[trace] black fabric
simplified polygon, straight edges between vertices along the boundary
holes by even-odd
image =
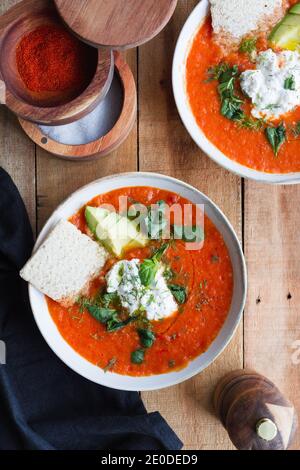
[[[39,332],[33,318],[27,296],[27,286],[21,280],[18,273],[30,256],[33,245],[33,237],[25,208],[17,189],[8,174],[0,167],[0,334],[2,357],[4,342],[6,347],[6,364],[0,365],[0,449],[5,450],[23,449],[50,450],[103,450],[139,450],[181,449],[182,443],[158,413],[147,414],[138,393],[117,391],[94,384],[81,377],[63,364],[50,349]]]

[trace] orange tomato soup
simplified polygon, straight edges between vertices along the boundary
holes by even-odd
[[[146,350],[144,363],[140,364],[131,363],[131,353],[139,348],[140,343],[134,322],[117,332],[108,332],[105,326],[92,317],[87,311],[81,311],[77,305],[67,309],[47,298],[50,313],[64,339],[81,355],[92,363],[104,369],[114,357],[114,364],[110,371],[131,376],[144,376],[165,373],[185,367],[191,360],[206,351],[221,329],[227,316],[231,304],[233,289],[233,274],[231,262],[227,248],[221,235],[211,221],[205,215],[205,239],[202,250],[194,251],[187,250],[185,242],[178,240],[174,241],[166,253],[164,261],[173,271],[175,276],[172,282],[185,286],[188,294],[186,303],[182,305],[174,315],[152,324],[156,339],[153,346]],[[145,187],[129,187],[103,194],[92,200],[88,205],[97,206],[106,203],[114,205],[117,209],[119,196],[128,196],[129,200],[136,201],[149,206],[163,199],[169,205],[176,203],[182,205],[190,202],[175,194],[164,190]],[[138,258],[142,260],[151,256],[151,250],[158,241],[151,241],[149,246],[126,252],[124,259]],[[90,295],[95,294],[105,283],[105,275],[115,261],[110,258],[99,277],[90,285]],[[88,231],[85,220],[84,208],[70,219],[83,233]]]
[[[186,71],[187,91],[191,109],[199,126],[210,141],[226,156],[239,163],[253,169],[270,173],[286,173],[300,171],[300,138],[296,138],[290,130],[300,121],[300,106],[292,112],[284,116],[284,120],[287,130],[287,139],[281,148],[277,158],[274,153],[264,134],[264,130],[255,131],[240,127],[237,123],[222,116],[220,112],[220,99],[217,88],[217,81],[207,82],[208,76],[208,69],[221,63],[225,62],[232,66],[237,64],[240,72],[255,67],[246,54],[237,52],[225,55],[214,40],[210,16],[208,17],[198,32],[193,42],[187,61]],[[259,37],[258,42],[258,51],[267,50],[268,46],[266,37]],[[245,112],[250,113],[250,101],[244,107]],[[296,3],[291,0],[291,4]]]

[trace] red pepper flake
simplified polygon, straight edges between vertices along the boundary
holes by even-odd
[[[16,55],[17,67],[21,77],[27,88],[33,92],[81,92],[89,84],[95,71],[96,65],[95,56],[96,52],[89,46],[80,41],[61,26],[50,24],[41,26],[22,38],[17,47]]]

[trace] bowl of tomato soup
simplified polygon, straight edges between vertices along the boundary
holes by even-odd
[[[264,123],[260,124],[257,120],[248,119],[246,127],[228,119],[220,112],[220,96],[218,90],[218,82],[212,78],[212,71],[221,64],[227,64],[231,67],[236,67],[238,74],[255,67],[247,55],[238,51],[226,52],[216,43],[211,22],[209,0],[202,0],[195,8],[188,18],[180,34],[175,51],[173,63],[173,87],[176,104],[182,121],[190,135],[198,146],[212,159],[217,163],[228,170],[240,176],[261,182],[279,184],[290,184],[300,182],[300,141],[293,130],[300,119],[300,107],[284,116],[284,124],[286,131],[286,139],[277,155],[275,154],[266,138]],[[257,39],[257,53],[265,51],[268,47],[266,35]],[[243,101],[242,109],[250,117],[251,107],[246,96],[238,92]],[[272,128],[280,124],[279,122],[269,124]],[[291,5],[296,2],[291,1]]]
[[[169,296],[166,307],[171,309],[167,316],[158,317],[156,310],[144,308],[141,317],[129,317],[123,310],[122,323],[117,323],[117,328],[109,328],[94,317],[81,301],[67,308],[46,297],[30,284],[29,293],[33,315],[42,334],[53,351],[72,369],[89,380],[112,388],[126,390],[154,390],[177,384],[192,377],[210,365],[225,348],[231,339],[241,319],[246,297],[247,283],[245,261],[239,241],[230,223],[215,204],[197,189],[177,179],[152,173],[128,173],[108,177],[98,180],[78,190],[56,209],[42,230],[36,243],[35,250],[41,245],[54,226],[62,219],[67,219],[85,234],[90,235],[85,215],[87,206],[97,208],[108,204],[123,213],[119,208],[120,198],[131,204],[141,204],[145,207],[160,205],[170,208],[175,206],[184,213],[187,207],[191,209],[190,216],[191,224],[199,226],[197,215],[201,214],[200,243],[188,242],[181,236],[177,238],[174,234],[164,241],[160,234],[150,239],[145,246],[133,247],[124,252],[118,259],[110,255],[99,277],[92,282],[89,289],[88,302],[92,302],[106,289],[114,267],[123,263],[122,272],[133,263],[142,263],[158,259],[164,267],[162,283],[165,295],[167,288]],[[149,296],[150,301],[156,301],[160,294],[157,290]],[[172,218],[172,231],[177,226]]]

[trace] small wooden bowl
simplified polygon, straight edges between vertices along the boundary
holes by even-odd
[[[137,105],[137,98],[135,81],[130,68],[120,53],[114,52],[115,64],[115,71],[118,75],[123,88],[123,93],[124,101],[121,113],[114,127],[105,135],[96,140],[86,144],[78,145],[68,145],[60,143],[50,138],[44,134],[39,126],[27,121],[23,119],[19,119],[21,125],[26,134],[39,146],[51,153],[63,159],[74,161],[86,161],[106,155],[118,148],[128,136],[135,122]]]
[[[114,70],[112,52],[108,50],[98,50],[85,44],[87,59],[91,67],[91,76],[82,89],[77,91],[76,95],[68,93],[36,93],[29,91],[19,75],[16,60],[16,48],[21,39],[39,26],[47,24],[63,25],[52,0],[24,0],[0,17],[0,101],[21,118],[34,122],[47,125],[67,124],[79,119],[92,111],[105,96],[111,85]]]

